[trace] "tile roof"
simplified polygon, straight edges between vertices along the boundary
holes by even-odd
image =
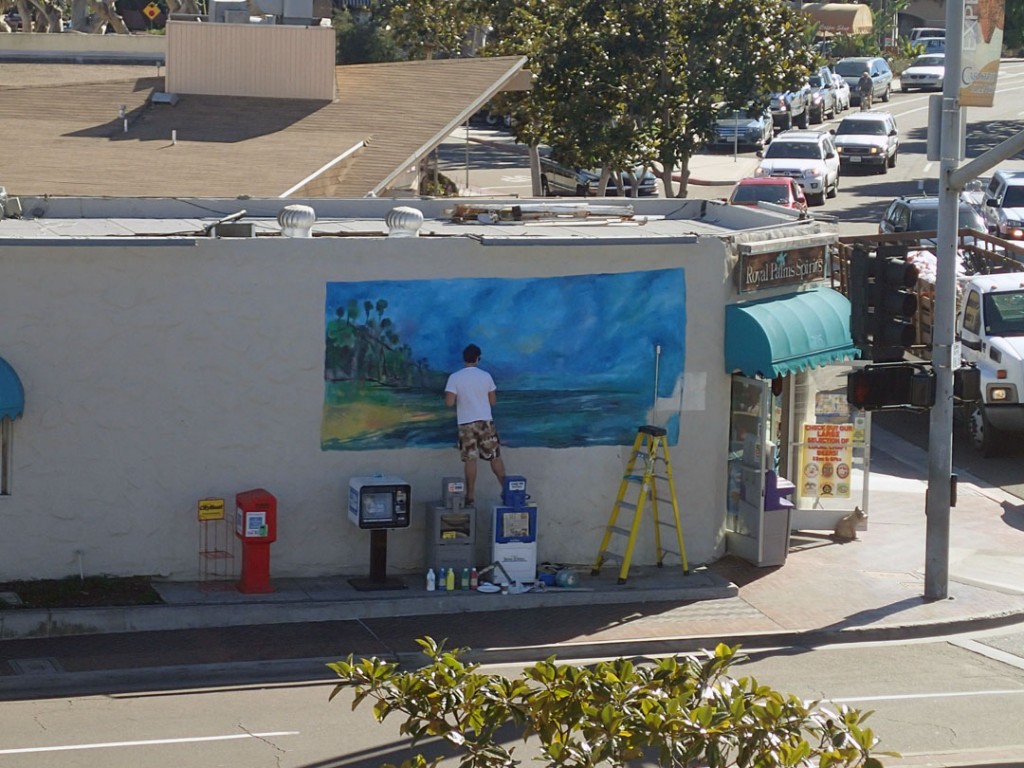
[[[526,60],[520,57],[494,57],[337,66],[337,98],[334,102],[237,97],[182,95],[175,106],[150,103],[150,95],[163,90],[163,79],[152,66],[5,64],[0,70],[0,123],[8,140],[0,171],[0,184],[12,195],[184,197],[279,197],[364,141],[365,145],[294,192],[293,196],[361,197],[378,191],[441,141],[516,75]],[[123,103],[128,117],[127,133],[118,112]]]

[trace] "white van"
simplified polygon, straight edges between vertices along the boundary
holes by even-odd
[[[919,27],[911,29],[909,39],[911,43],[916,43],[919,38],[945,38],[945,28]]]

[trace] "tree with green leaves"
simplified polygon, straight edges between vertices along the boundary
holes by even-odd
[[[487,25],[486,3],[476,0],[384,0],[377,11],[385,19],[396,44],[412,59],[452,58],[464,55],[473,49],[474,39]]]
[[[678,196],[686,197],[690,158],[713,138],[719,110],[766,104],[772,92],[802,86],[815,59],[808,20],[782,0],[657,0],[523,0],[509,8],[499,5],[492,9],[496,53],[527,55],[534,78],[534,90],[524,95],[510,94],[504,98],[514,115],[513,126],[519,140],[532,145],[547,143],[562,162],[583,167],[602,167],[605,173],[630,170],[637,162],[656,167],[670,196],[679,178]]]
[[[461,753],[459,768],[512,768],[520,762],[507,744],[507,727],[538,742],[544,763],[554,768],[618,768],[645,759],[665,768],[752,766],[800,766],[882,768],[874,750],[878,740],[864,722],[869,714],[843,706],[831,712],[819,703],[783,694],[749,677],[732,678],[730,668],[742,660],[737,649],[720,643],[713,652],[642,662],[620,659],[584,666],[557,664],[553,658],[527,667],[515,678],[480,673],[478,665],[464,664],[461,650],[448,652],[429,637],[418,641],[428,661],[424,667],[403,673],[396,664],[375,658],[335,662],[328,665],[342,680],[331,693],[331,700],[346,689],[354,689],[353,709],[370,700],[378,723],[393,714],[403,717],[399,732],[411,738],[413,747],[428,738],[441,738]],[[401,768],[424,768],[438,764],[419,755],[403,762]]]
[[[1024,3],[1007,0],[1005,7],[1004,50],[1013,51],[1019,53],[1024,47]]]
[[[335,12],[332,22],[336,35],[336,64],[354,64],[399,61],[403,56],[387,28],[386,23],[382,23],[380,16],[369,12],[354,14],[345,7]]]

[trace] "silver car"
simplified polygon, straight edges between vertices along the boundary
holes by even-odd
[[[901,75],[900,79],[901,89],[906,92],[914,88],[942,90],[945,70],[945,53],[919,55]]]
[[[893,116],[890,112],[870,111],[857,113],[846,117],[840,122],[835,134],[835,142],[841,164],[845,168],[853,166],[868,165],[876,166],[884,173],[896,166],[900,143],[897,126]]]
[[[873,82],[872,95],[874,101],[889,102],[893,73],[887,61],[880,57],[846,57],[836,63],[834,70],[845,79],[851,88],[853,103],[860,104],[860,98],[857,89],[857,82],[865,71],[869,72]]]

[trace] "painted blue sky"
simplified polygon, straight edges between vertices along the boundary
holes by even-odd
[[[656,344],[661,344],[660,377],[662,396],[669,394],[685,363],[685,283],[683,269],[671,269],[640,272],[518,279],[474,278],[397,281],[335,282],[327,283],[326,322],[336,318],[335,310],[355,297],[360,307],[360,322],[364,321],[362,302],[387,299],[386,312],[401,340],[412,347],[415,359],[426,358],[433,369],[450,372],[462,367],[461,350],[471,342],[483,348],[481,367],[492,373],[502,389],[651,388]]]

